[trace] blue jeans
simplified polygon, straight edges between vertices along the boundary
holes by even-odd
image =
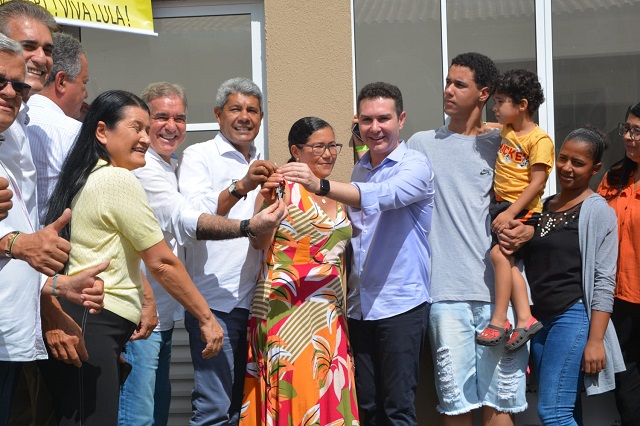
[[[552,318],[540,320],[545,327],[535,335],[531,342],[531,351],[539,386],[538,401],[538,414],[544,426],[553,425],[578,425],[582,424],[580,401],[580,391],[583,386],[583,374],[581,370],[582,359],[589,332],[589,322],[584,304],[577,301],[573,306],[563,313]]]
[[[132,366],[132,370],[125,382],[120,388],[120,395],[118,421],[118,426],[137,426],[166,425],[168,421],[168,417],[171,398],[171,388],[169,376],[172,337],[173,329],[163,331],[154,331],[148,339],[131,341],[126,343],[123,357]]]
[[[348,319],[350,337],[355,363],[355,376],[358,406],[362,424],[370,426],[393,425],[418,425],[414,402],[419,376],[420,356],[425,339],[429,314],[429,304],[424,303],[408,311],[392,317],[378,320],[364,320]]]
[[[190,348],[194,371],[194,387],[191,399],[193,412],[190,421],[190,426],[199,426],[204,425],[211,426],[234,425],[238,424],[242,400],[247,358],[247,331],[249,315],[249,309],[235,309],[228,313],[211,310],[224,332],[224,342],[222,350],[218,355],[208,359],[203,359],[202,350],[206,347],[202,340],[198,321],[187,311],[185,315],[185,327],[189,335]]]

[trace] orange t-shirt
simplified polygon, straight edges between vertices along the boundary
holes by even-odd
[[[640,304],[640,184],[634,190],[634,179],[633,174],[620,194],[614,197],[618,189],[608,185],[606,181],[608,175],[605,175],[597,191],[601,195],[606,198],[609,205],[615,210],[618,219],[619,249],[617,275],[617,281],[615,293],[615,297],[628,302]]]
[[[494,177],[494,189],[496,196],[512,203],[516,202],[524,190],[531,182],[531,166],[538,164],[545,164],[547,177],[554,163],[554,145],[550,137],[537,125],[532,131],[519,137],[510,125],[505,125],[501,132],[502,142],[496,159]],[[544,186],[539,193],[524,209],[540,213],[542,209],[541,197],[544,191]]]

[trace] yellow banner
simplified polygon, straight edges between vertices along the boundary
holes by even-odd
[[[47,9],[55,18],[58,23],[65,25],[72,25],[152,35],[157,35],[153,29],[153,21],[151,0],[28,0]],[[11,0],[0,0],[1,4]]]

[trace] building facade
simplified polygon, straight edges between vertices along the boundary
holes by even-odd
[[[501,71],[513,68],[527,68],[538,72],[547,97],[537,116],[538,123],[555,139],[558,148],[570,130],[590,122],[610,134],[611,142],[603,170],[625,154],[616,130],[628,106],[640,100],[640,48],[634,36],[640,17],[640,0],[338,0],[312,1],[284,0],[152,1],[156,37],[71,27],[86,48],[90,66],[89,99],[105,90],[119,88],[139,93],[149,82],[165,80],[185,85],[189,99],[187,144],[211,139],[219,128],[212,113],[216,89],[222,81],[237,76],[252,78],[265,92],[265,120],[256,145],[271,159],[281,164],[289,158],[286,138],[291,124],[302,116],[317,115],[333,124],[338,142],[347,144],[357,90],[369,82],[384,80],[398,85],[404,94],[407,120],[402,136],[406,139],[416,131],[438,127],[443,123],[442,92],[450,58],[465,51],[478,51],[493,58]],[[190,363],[186,336],[178,332],[175,338],[172,415],[172,424],[184,424],[190,410]],[[423,371],[421,418],[425,424],[435,419],[432,366],[427,354]],[[603,418],[584,417],[593,424],[615,424],[615,414],[609,396],[588,407]],[[348,181],[353,162],[350,149],[342,150],[333,178]],[[528,413],[517,421],[535,425],[535,414]],[[555,176],[552,172],[547,188],[548,195],[556,191]],[[494,119],[489,111],[486,120]]]

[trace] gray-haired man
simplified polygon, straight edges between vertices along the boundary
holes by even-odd
[[[246,336],[250,305],[259,269],[259,253],[250,246],[247,238],[234,240],[198,242],[193,249],[187,251],[185,265],[195,284],[209,303],[210,308],[225,331],[225,340],[222,352],[216,357],[204,361],[200,355],[199,330],[189,313],[185,313],[185,326],[189,332],[192,357],[195,373],[195,385],[192,395],[193,414],[191,420],[192,425],[218,425],[237,424],[240,411],[246,363]],[[194,207],[203,211],[232,219],[245,219],[254,213],[258,185],[277,169],[274,163],[261,160],[253,141],[259,132],[263,111],[261,90],[251,81],[242,77],[224,81],[218,90],[214,112],[220,125],[220,132],[214,139],[191,146],[185,150],[179,174],[180,190]]]
[[[141,96],[151,109],[150,147],[146,154],[146,166],[134,171],[144,188],[151,206],[163,230],[167,244],[180,256],[182,245],[189,245],[199,240],[216,240],[242,237],[241,221],[209,214],[193,209],[179,192],[175,173],[178,161],[174,153],[186,137],[187,98],[183,88],[176,84],[161,82],[149,84]],[[155,294],[158,320],[149,324],[143,323],[126,346],[125,360],[134,367],[125,384],[121,387],[119,413],[119,425],[162,425],[167,423],[171,396],[169,377],[172,333],[175,320],[184,318],[184,310],[150,275],[146,274]],[[273,208],[263,210],[249,221],[249,230],[256,234],[273,231],[285,215],[285,207],[283,202]]]
[[[28,102],[30,119],[27,131],[32,154],[37,173],[38,206],[40,222],[44,223],[47,204],[55,186],[64,161],[80,130],[81,122],[73,118],[78,115],[83,102],[87,95],[86,87],[89,77],[87,59],[83,48],[77,39],[65,33],[53,33],[53,67],[44,87],[40,92],[30,97]]]

